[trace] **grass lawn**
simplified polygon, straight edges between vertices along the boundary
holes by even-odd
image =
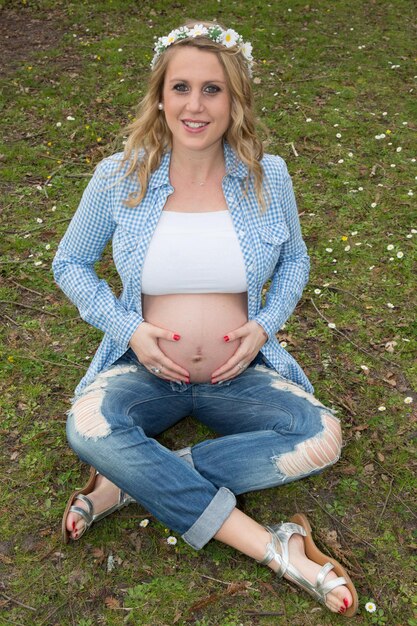
[[[166,541],[172,533],[135,504],[98,524],[80,541],[63,547],[58,529],[68,493],[85,483],[89,471],[66,445],[65,416],[73,392],[101,338],[101,333],[85,324],[52,281],[51,260],[97,161],[123,147],[118,132],[133,116],[146,85],[154,37],[166,34],[188,17],[219,20],[253,43],[256,63],[254,78],[259,118],[269,130],[266,148],[286,159],[297,196],[303,230],[312,260],[311,280],[295,312],[280,333],[280,339],[305,368],[320,400],[336,409],[343,422],[345,444],[340,462],[324,474],[280,488],[248,494],[239,501],[244,510],[264,523],[277,522],[298,510],[309,514],[320,546],[342,561],[350,571],[360,595],[360,611],[353,623],[360,625],[417,626],[417,590],[415,584],[416,519],[415,436],[417,431],[416,288],[417,196],[415,8],[413,0],[283,0],[279,2],[207,0],[201,3],[152,0],[56,1],[0,1],[1,103],[0,317],[0,626],[192,625],[197,626],[332,626],[344,623],[294,586],[274,580],[269,570],[213,541],[198,554],[180,540],[173,546]],[[167,446],[177,447],[201,440],[208,433],[189,418],[160,438]],[[119,287],[108,248],[99,267],[117,292]],[[364,610],[370,600],[377,605],[374,614]]]

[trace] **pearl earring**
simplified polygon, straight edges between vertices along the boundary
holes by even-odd
[[[158,110],[161,111],[165,108],[164,107],[162,102],[161,101],[158,105]]]

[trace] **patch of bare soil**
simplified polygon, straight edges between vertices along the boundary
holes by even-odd
[[[65,18],[58,12],[49,12],[45,14],[35,16],[33,9],[30,13],[27,9],[19,10],[6,8],[0,11],[0,77],[4,78],[11,74],[18,66],[29,61],[31,56],[35,52],[46,50],[57,45],[65,32]]]

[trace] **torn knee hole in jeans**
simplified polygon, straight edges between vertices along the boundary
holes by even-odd
[[[98,375],[94,381],[85,390],[83,395],[75,401],[70,412],[74,418],[74,423],[76,431],[85,438],[93,438],[95,439],[107,437],[111,432],[111,427],[102,412],[102,405],[105,395],[105,387],[107,386],[109,378],[130,372],[136,371],[137,367],[133,365],[119,365]]]
[[[322,418],[323,430],[311,438],[297,444],[293,450],[273,459],[278,469],[284,474],[288,476],[299,476],[306,475],[316,470],[323,469],[327,466],[336,462],[339,458],[342,441],[341,431],[339,420],[334,416],[328,413],[323,413]]]

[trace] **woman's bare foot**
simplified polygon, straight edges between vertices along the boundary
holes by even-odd
[[[294,568],[312,584],[316,584],[317,576],[322,566],[309,559],[305,553],[304,538],[298,534],[293,534],[289,540],[288,546],[289,554],[289,561]],[[336,612],[343,613],[352,605],[353,599],[349,589],[344,585],[340,585],[326,595],[326,605],[331,611]],[[325,578],[325,583],[338,577],[334,571],[330,571]],[[278,569],[274,559],[268,566],[275,571]],[[297,582],[292,580],[290,576],[285,573],[284,577],[291,582],[297,585]],[[278,541],[274,543],[278,552],[280,548]]]
[[[119,499],[120,489],[106,478],[99,474],[96,479],[94,489],[87,497],[92,501],[94,514],[98,514],[117,503]],[[70,512],[67,517],[66,527],[70,534],[70,539],[76,539],[80,536],[85,524],[84,519],[78,513]],[[81,508],[87,511],[87,505],[81,500],[75,498],[73,505]]]

